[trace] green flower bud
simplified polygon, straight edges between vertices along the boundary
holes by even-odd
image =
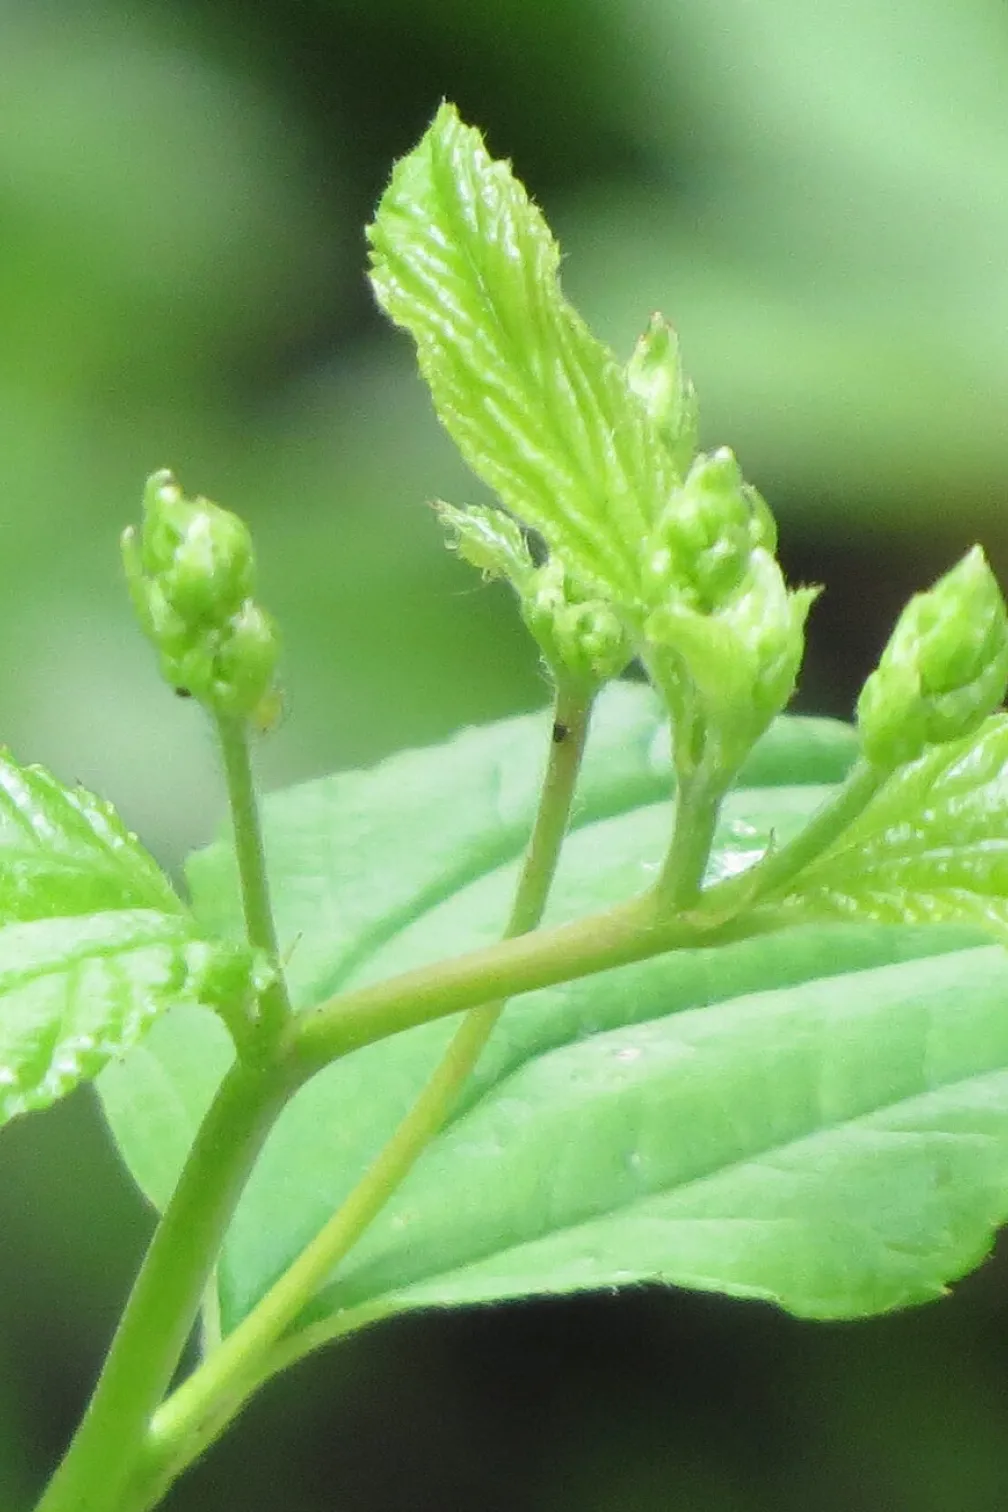
[[[969,734],[1003,702],[1008,684],[1008,614],[1001,591],[980,547],[976,546],[928,591],[914,596],[904,609],[876,669],[867,680],[857,703],[857,720],[866,757],[877,766],[889,769],[918,758],[930,744],[939,744]]]
[[[683,372],[678,337],[669,323],[657,312],[652,316],[646,331],[640,337],[625,370],[628,386],[643,403],[681,477],[685,475],[697,450],[698,430],[698,414],[695,390]]]
[[[122,537],[123,561],[133,604],[142,628],[158,650],[163,675],[173,688],[192,695],[218,714],[253,719],[273,688],[280,643],[272,620],[251,598],[256,572],[250,532],[238,517],[203,498],[186,499],[171,473],[163,471],[152,475],[145,488],[141,529],[127,528]]]
[[[279,654],[279,637],[273,618],[252,600],[247,600],[229,622],[219,641],[213,661],[211,702],[219,713],[240,717],[261,718],[261,710],[274,685]]]
[[[625,628],[610,604],[600,599],[581,594],[571,582],[558,558],[552,557],[536,571],[530,588],[520,599],[521,611],[526,624],[539,645],[555,679],[577,682],[588,690],[619,675],[633,656]]]
[[[746,483],[732,451],[724,446],[712,454],[697,456],[682,486],[674,489],[644,546],[642,557],[642,586],[646,601],[657,606],[674,594],[701,612],[711,612],[738,591],[748,569],[752,550],[759,548],[772,555],[776,546],[776,527],[769,509],[757,491]]]
[[[555,553],[539,566],[533,561],[524,533],[516,521],[500,510],[475,507],[462,511],[440,501],[434,508],[454,537],[453,545],[463,559],[480,569],[486,577],[507,579],[517,594],[522,616],[556,681],[575,682],[591,689],[619,674],[634,656],[623,625],[610,604],[579,589]]]
[[[646,622],[647,658],[659,685],[672,693],[674,712],[689,710],[696,756],[724,777],[730,777],[774,717],[785,707],[793,692],[804,649],[804,623],[818,589],[787,590],[779,565],[769,551],[758,546],[751,551],[747,573],[737,592],[713,613],[702,613],[674,597],[653,612]]]
[[[187,499],[171,473],[166,469],[153,475],[145,488],[139,553],[144,574],[158,583],[166,603],[186,622],[218,621],[237,611],[254,590],[254,557],[250,531],[241,519],[204,498]]]

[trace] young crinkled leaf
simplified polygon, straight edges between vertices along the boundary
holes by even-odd
[[[559,252],[545,221],[506,162],[491,160],[477,131],[462,124],[454,108],[444,104],[418,145],[397,164],[368,234],[372,253],[372,285],[387,315],[411,334],[438,415],[469,464],[513,515],[544,538],[553,579],[534,596],[520,555],[486,512],[451,517],[461,544],[515,583],[525,618],[556,675],[604,680],[639,655],[673,714],[678,771],[710,793],[726,788],[755,740],[788,703],[804,648],[804,621],[814,592],[789,593],[775,558],[773,517],[727,449],[696,458],[696,402],[670,328],[655,315],[626,367],[597,339],[562,295],[558,279]],[[723,689],[742,690],[744,706],[725,717]]]
[[[0,923],[85,914],[105,909],[152,909],[181,913],[183,905],[154,861],[122,823],[111,805],[80,788],[66,788],[40,766],[20,766],[7,752],[0,752]]]
[[[89,916],[38,920],[0,929],[0,1125],[17,1115],[47,1106],[129,1049],[160,1012],[174,1005],[202,1001],[204,980],[213,974],[219,948],[195,939],[193,922],[182,915],[143,910],[111,910]]]
[[[173,1003],[212,1000],[224,961],[235,960],[235,969],[250,981],[250,965],[232,948],[200,944],[194,921],[157,866],[109,805],[80,788],[67,789],[39,766],[21,767],[5,752],[0,757],[0,1123],[53,1102],[133,1045],[155,1016]]]
[[[639,546],[678,476],[674,457],[612,352],[594,337],[562,293],[558,278],[559,250],[540,212],[505,162],[491,160],[477,131],[461,122],[454,107],[444,104],[418,146],[397,164],[368,235],[372,253],[372,285],[387,315],[411,334],[439,417],[472,469],[519,519],[535,527],[590,590],[597,585],[629,601],[637,594]]]
[[[782,919],[862,919],[893,923],[965,923],[978,925],[997,938],[1008,941],[1008,715],[992,716],[976,734],[933,748],[927,755],[897,770],[870,805],[829,851],[803,871],[779,906]]]
[[[515,590],[523,619],[541,651],[554,682],[571,690],[578,687],[586,699],[603,683],[618,675],[633,657],[624,626],[608,603],[584,594],[572,583],[557,553],[536,565],[520,525],[501,510],[476,506],[461,510],[440,501],[435,508],[457,554],[482,572],[485,578],[504,577]]]

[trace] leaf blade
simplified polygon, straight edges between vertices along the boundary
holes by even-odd
[[[417,344],[418,360],[439,417],[469,464],[518,518],[533,526],[589,584],[597,581],[632,598],[637,587],[636,549],[676,479],[671,457],[612,353],[596,339],[563,296],[558,282],[559,251],[543,218],[505,163],[491,160],[477,131],[463,124],[453,106],[443,104],[418,146],[397,164],[368,235],[372,251],[372,283],[379,301],[394,322],[408,330]]]
[[[526,1063],[500,1095],[468,1109],[403,1187],[308,1316],[360,1306],[423,1307],[654,1281],[763,1297],[806,1317],[853,1317],[927,1300],[984,1255],[1008,1207],[1004,1154],[1008,1146],[1008,1017],[1003,1012],[1004,969],[998,950],[984,949],[860,972],[843,984],[859,998],[855,1022],[829,982],[743,996],[719,1005],[598,1035]],[[930,1039],[932,1060],[907,1055],[906,1039],[918,1050]],[[669,1139],[665,1108],[677,1110],[679,1131]],[[764,1099],[771,1083],[782,1093],[769,1108]],[[879,1158],[883,1146],[906,1146]]]
[[[150,908],[168,912],[181,911],[183,906],[160,869],[118,817],[113,807],[80,787],[67,788],[41,766],[21,766],[6,752],[0,752],[0,924],[91,913],[104,909]]]
[[[196,939],[192,923],[182,916],[147,910],[110,910],[91,916],[36,920],[0,928],[0,1123],[47,1106],[99,1072],[103,1066],[137,1042],[154,1018],[174,1002],[199,1002],[201,978],[216,957],[218,948]]]
[[[996,938],[1008,941],[1008,715],[988,719],[976,734],[932,748],[924,757],[897,771],[851,828],[799,877],[779,906],[782,919],[862,918],[891,923],[958,923],[978,925]]]

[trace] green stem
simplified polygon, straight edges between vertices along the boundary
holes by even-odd
[[[247,721],[217,714],[215,721],[223,762],[232,823],[246,933],[250,945],[264,953],[277,968],[274,979],[259,996],[257,1028],[264,1032],[266,1044],[271,1044],[291,1015],[285,982],[279,966],[279,950],[266,875],[265,856],[258,805],[252,773]]]
[[[150,1496],[155,1498],[218,1435],[268,1373],[269,1352],[377,1216],[447,1120],[461,1088],[475,1066],[506,1004],[503,999],[472,1009],[462,1021],[437,1068],[401,1124],[336,1213],[257,1306],[157,1413],[151,1428],[148,1463],[140,1467],[138,1484],[146,1483]],[[561,689],[557,695],[553,738],[537,814],[505,933],[510,938],[534,929],[540,922],[558,862],[588,730],[590,701]]]
[[[193,1324],[234,1207],[269,1130],[289,1094],[289,1086],[276,1070],[237,1063],[226,1077],[199,1132],[172,1198],[158,1225],[117,1330],[89,1406],[70,1448],[37,1508],[40,1512],[130,1512],[137,1503],[120,1499],[143,1448],[150,1420],[168,1388]]]
[[[142,1457],[151,1419],[165,1395],[196,1318],[234,1208],[268,1132],[293,1088],[280,1061],[268,1053],[291,1011],[280,971],[260,998],[256,1058],[235,1065],[222,1084],[196,1138],[171,1199],[157,1227],[119,1325],[87,1411],[69,1449],[41,1501],[38,1512],[128,1512],[138,1505],[129,1484],[136,1461]],[[265,875],[264,853],[245,722],[218,716],[217,722],[233,824],[248,942],[276,963],[278,950]]]
[[[749,870],[701,893],[696,909],[673,915],[656,891],[563,926],[529,934],[339,995],[293,1020],[284,1043],[300,1077],[305,1079],[333,1059],[389,1035],[498,997],[514,996],[677,949],[714,945],[774,927],[772,920],[731,917],[751,907],[772,888],[782,887],[851,825],[887,778],[875,767],[857,767],[841,790],[796,838]]]
[[[709,930],[702,920],[657,917],[652,895],[648,894],[569,924],[531,933],[404,973],[381,982],[342,993],[310,1011],[297,1015],[285,1035],[285,1053],[303,1081],[338,1057],[393,1034],[504,997],[511,997],[688,945],[708,943]]]
[[[845,832],[874,798],[892,773],[863,761],[854,766],[840,790],[821,807],[798,834],[783,847],[769,850],[763,859],[751,868],[708,889],[703,896],[703,908],[718,917],[724,917],[736,909],[750,908],[787,886]]]
[[[692,908],[700,897],[703,878],[710,854],[723,794],[723,787],[712,788],[700,770],[690,781],[681,780],[678,784],[672,842],[653,893],[661,906],[672,913]]]

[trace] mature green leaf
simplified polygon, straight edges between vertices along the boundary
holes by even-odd
[[[558,282],[559,251],[541,214],[504,162],[491,160],[477,131],[462,124],[454,107],[444,104],[417,147],[397,164],[368,235],[373,255],[372,284],[389,317],[411,333],[438,415],[469,464],[521,521],[536,527],[578,575],[633,598],[637,590],[639,545],[677,478],[671,455],[612,353],[595,338],[563,296]]]
[[[371,770],[336,774],[269,797],[265,805],[264,825],[282,955],[289,957],[288,978],[295,1003],[309,1006],[332,994],[389,939],[470,882],[521,856],[533,821],[547,742],[545,713],[467,729],[443,745],[397,754]],[[673,789],[667,712],[652,691],[642,684],[609,684],[597,702],[572,821],[574,831],[668,797]],[[834,720],[779,719],[754,749],[739,778],[741,786],[828,783],[842,779],[857,756],[857,739],[851,728]],[[230,841],[222,841],[190,857],[187,867],[196,913],[210,933],[241,934],[237,876]]]
[[[181,913],[183,906],[164,875],[109,805],[81,788],[66,788],[40,766],[19,766],[7,752],[0,752],[0,924],[91,913],[106,909],[151,909]]]
[[[309,1313],[338,1327],[348,1307],[370,1316],[409,1308],[656,1280],[774,1298],[793,1311],[818,1316],[857,1316],[932,1296],[981,1256],[1008,1210],[1008,1134],[1007,964],[975,931],[826,923],[654,960],[521,998],[510,1005],[451,1122]],[[465,733],[447,745],[280,795],[266,805],[271,871],[301,1004],[344,984],[371,979],[494,939],[505,915],[533,805],[533,775],[549,733],[545,715]],[[218,1271],[224,1328],[239,1322],[346,1195],[423,1084],[454,1024],[430,1024],[353,1054],[316,1077],[285,1111],[258,1164],[234,1221]],[[669,826],[667,743],[656,705],[645,688],[618,685],[604,696],[550,915],[558,921],[639,891],[661,861]],[[99,1082],[118,1140],[145,1189],[162,1203],[229,1054],[218,1032],[212,1045],[197,1015],[164,1017],[135,1058]],[[740,870],[802,826],[855,755],[850,732],[827,723],[781,720],[752,758],[750,777],[779,785],[742,787],[729,797],[715,845],[712,878]],[[223,926],[236,912],[227,850],[221,844],[193,859],[191,876],[201,917]]]
[[[979,925],[997,937],[1008,940],[1008,715],[991,717],[977,734],[936,747],[917,761],[898,770],[856,822],[825,855],[803,873],[781,908],[785,919],[864,918],[893,923],[960,922]]]
[[[196,1003],[220,948],[194,940],[192,922],[183,915],[139,910],[108,910],[91,916],[36,920],[0,928],[0,1124],[18,1115],[50,1104],[133,1046],[157,1014],[174,1003]]]
[[[598,1034],[531,1056],[457,1117],[368,1233],[311,1313],[334,1318],[358,1304],[389,1310],[660,1281],[773,1300],[804,1316],[851,1318],[940,1296],[946,1282],[979,1262],[1008,1211],[1008,971],[1000,949],[979,949],[734,997],[719,1004]],[[660,986],[649,995],[651,1009],[663,1008]]]

